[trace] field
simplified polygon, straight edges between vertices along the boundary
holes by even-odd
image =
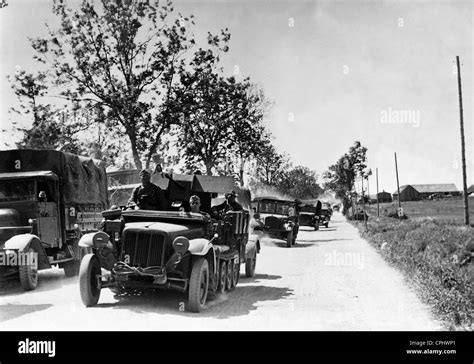
[[[427,217],[442,221],[449,221],[461,223],[464,222],[464,210],[463,199],[459,197],[455,198],[450,198],[431,201],[429,200],[402,202],[402,208],[409,219],[425,218]],[[380,211],[380,216],[384,216],[391,212],[396,211],[398,205],[397,201],[392,203],[381,203],[379,207]],[[470,221],[473,226],[474,224],[474,198],[470,197],[469,200],[469,210],[471,218]],[[366,205],[368,214],[372,217],[377,217],[377,204],[371,204],[370,206]]]

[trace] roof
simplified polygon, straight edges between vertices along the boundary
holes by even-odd
[[[474,192],[474,185],[472,185],[468,188],[467,193],[470,194]]]
[[[31,178],[40,177],[47,178],[55,180],[58,180],[58,176],[56,174],[51,171],[29,171],[27,172],[16,172],[4,173],[0,173],[0,180],[5,180],[21,178]]]
[[[420,193],[430,193],[453,192],[460,192],[457,188],[454,183],[446,184],[418,184],[406,185],[400,186],[400,193],[409,186],[410,186]],[[397,191],[395,191],[394,194],[397,194]]]

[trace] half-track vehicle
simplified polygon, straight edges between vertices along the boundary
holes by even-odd
[[[102,289],[109,288],[118,296],[138,290],[149,289],[170,289],[177,290],[187,295],[188,299],[187,309],[193,312],[201,312],[208,300],[223,292],[233,290],[239,281],[241,264],[251,265],[256,251],[255,243],[248,240],[249,212],[245,210],[239,211],[228,211],[219,219],[213,219],[207,214],[189,212],[189,199],[192,194],[200,197],[202,212],[211,213],[211,200],[219,193],[224,193],[234,188],[234,180],[229,177],[218,177],[199,175],[172,175],[154,174],[151,180],[164,190],[168,203],[168,211],[144,210],[128,210],[116,209],[103,212],[104,219],[102,231],[84,235],[80,242],[81,246],[91,248],[93,252],[83,258],[80,270],[80,292],[82,301],[85,306],[93,306],[98,303]]]

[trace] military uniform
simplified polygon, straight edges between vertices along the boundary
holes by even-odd
[[[140,209],[147,210],[167,210],[168,208],[166,198],[163,191],[159,187],[152,183],[145,186],[141,185],[135,188],[132,193],[129,203],[134,202]]]

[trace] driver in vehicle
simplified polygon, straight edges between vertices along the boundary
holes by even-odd
[[[133,191],[131,196],[128,202],[128,206],[131,207],[136,206],[140,209],[145,210],[167,210],[168,206],[166,198],[161,188],[151,182],[151,173],[147,170],[140,171],[141,185],[136,187]]]
[[[213,215],[216,217],[226,213],[228,211],[242,211],[243,209],[242,205],[239,204],[236,200],[236,195],[235,191],[230,191],[232,192],[225,194],[226,201],[218,205],[213,207]]]

